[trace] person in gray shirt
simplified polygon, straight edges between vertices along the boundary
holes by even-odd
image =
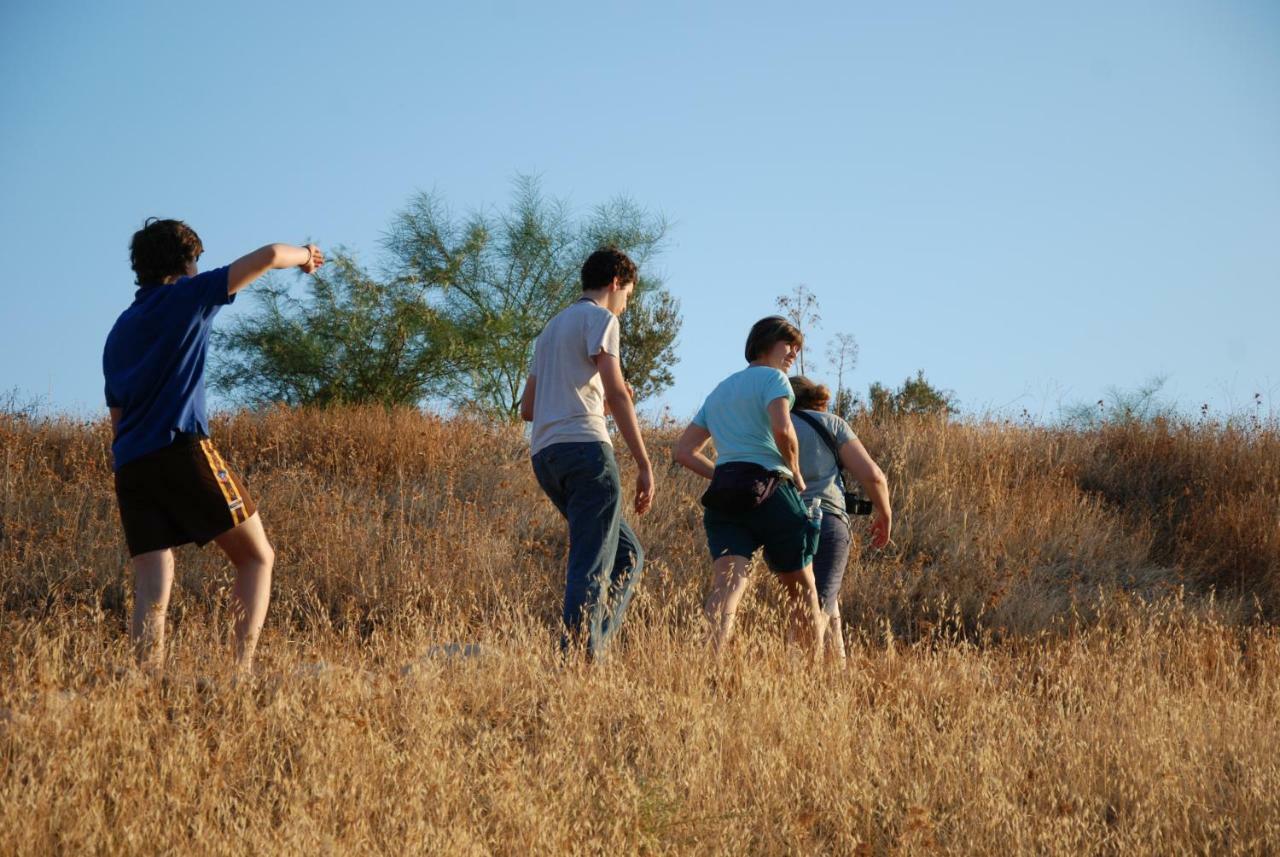
[[[845,652],[840,622],[839,595],[850,551],[850,524],[845,502],[842,469],[852,474],[873,504],[872,545],[880,549],[890,541],[892,514],[886,477],[844,419],[827,411],[831,396],[829,388],[800,375],[789,378],[796,402],[791,417],[799,445],[799,463],[805,485],[802,497],[807,502],[819,500],[823,515],[819,546],[813,562],[813,571],[822,609],[830,619],[827,637],[829,651],[843,663]],[[831,438],[839,454],[838,459],[816,429],[797,412],[815,419]]]
[[[531,454],[533,470],[541,488],[568,523],[570,541],[564,592],[562,650],[584,640],[589,658],[600,656],[618,630],[642,573],[644,555],[635,533],[624,519],[621,480],[605,418],[610,413],[638,466],[633,510],[643,515],[653,501],[653,471],[640,431],[630,391],[621,372],[618,317],[625,310],[637,278],[636,264],[619,249],[607,246],[591,254],[582,267],[582,298],[553,317],[536,340],[533,365],[521,398],[521,418],[532,423]]]

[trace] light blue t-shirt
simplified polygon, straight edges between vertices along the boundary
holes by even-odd
[[[750,366],[723,380],[710,394],[693,419],[693,423],[705,429],[712,435],[717,453],[717,463],[738,462],[751,462],[793,478],[793,474],[785,464],[774,440],[767,408],[770,403],[779,398],[787,398],[789,405],[794,403],[794,395],[786,375],[778,369],[766,366]]]

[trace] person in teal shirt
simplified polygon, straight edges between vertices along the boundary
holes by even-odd
[[[765,561],[790,596],[790,635],[808,644],[815,656],[822,650],[825,617],[820,608],[811,564],[818,545],[820,516],[810,514],[799,493],[805,489],[798,461],[798,443],[789,415],[794,398],[787,374],[803,343],[802,333],[783,317],[771,316],[757,321],[748,335],[745,351],[748,366],[725,379],[712,391],[677,443],[675,458],[682,465],[712,482],[703,498],[705,531],[713,565],[712,583],[703,608],[711,624],[711,642],[718,653],[731,637],[736,610],[749,584],[749,561],[757,549],[763,548]],[[718,456],[714,464],[703,452],[709,440],[714,441]]]

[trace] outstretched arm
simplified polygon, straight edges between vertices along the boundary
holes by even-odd
[[[238,259],[231,264],[228,274],[228,293],[233,295],[259,278],[269,270],[299,267],[306,273],[310,274],[324,263],[324,255],[315,245],[309,244],[304,247],[284,244],[270,244],[262,247]]]
[[[711,436],[707,429],[692,422],[685,430],[677,442],[674,454],[676,462],[702,477],[711,479],[714,473],[714,464],[703,452]]]
[[[594,359],[604,388],[605,402],[638,466],[635,503],[636,514],[643,514],[650,506],[654,492],[652,468],[642,437],[629,390],[622,374],[620,360],[607,352],[601,352]]]
[[[886,477],[859,440],[855,438],[843,444],[840,448],[841,464],[859,483],[874,506],[875,514],[872,523],[872,545],[877,548],[883,548],[891,538],[892,516],[889,491]]]

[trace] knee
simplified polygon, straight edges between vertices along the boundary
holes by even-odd
[[[174,565],[172,556],[158,557],[149,555],[143,558],[134,558],[134,576],[136,590],[152,598],[160,597],[170,588],[174,575]]]
[[[252,567],[268,572],[273,569],[275,558],[275,551],[270,543],[263,539],[260,544],[255,544],[238,558],[233,557],[234,564],[239,568]]]
[[[138,573],[135,577],[135,596],[162,610],[160,605],[167,600],[173,575],[171,569],[162,572],[148,573]]]
[[[645,554],[641,545],[637,542],[633,542],[631,546],[632,562],[634,568],[637,572],[642,569],[645,559]]]

